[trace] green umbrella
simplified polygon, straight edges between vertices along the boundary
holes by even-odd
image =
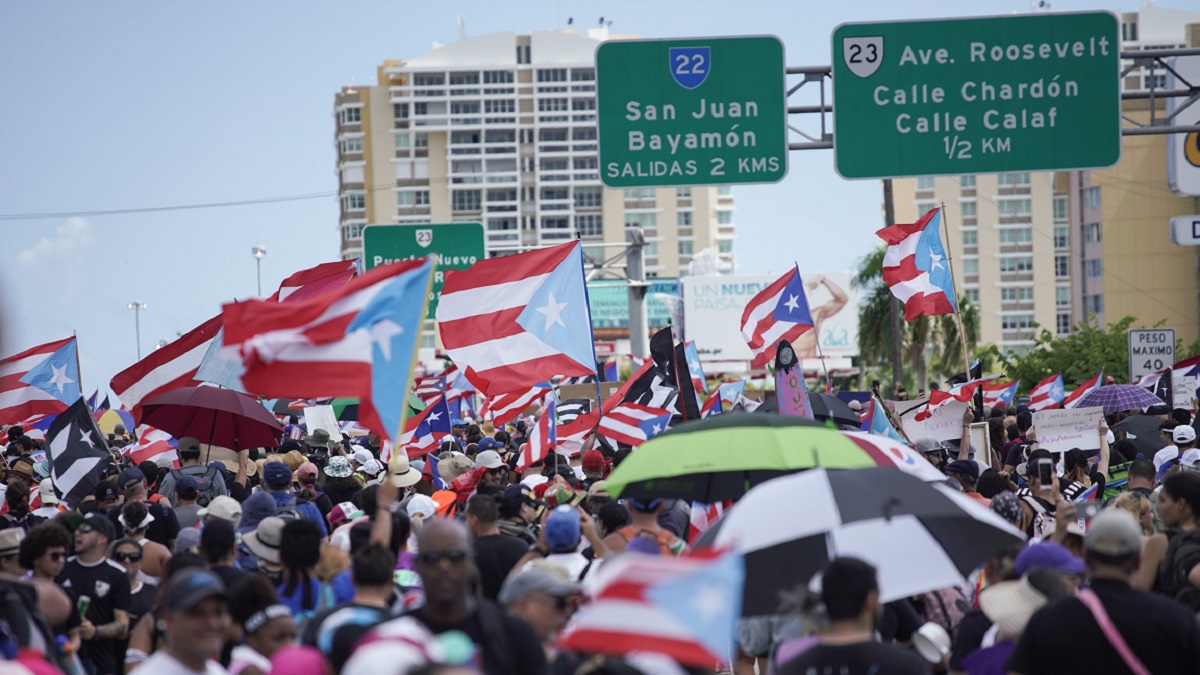
[[[604,482],[610,494],[633,499],[674,498],[709,503],[738,499],[754,486],[773,478],[818,466],[839,469],[892,465],[901,468],[898,455],[891,461],[880,441],[865,434],[849,435],[813,421],[778,415],[743,415],[717,416],[673,428],[646,442],[622,461]]]

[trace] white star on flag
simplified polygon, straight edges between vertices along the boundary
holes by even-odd
[[[783,304],[790,309],[789,310],[794,312],[798,310],[798,295],[789,294],[789,300]]]
[[[391,350],[392,340],[394,337],[403,333],[403,329],[400,325],[390,320],[386,319],[376,323],[370,327],[369,332],[373,343],[378,344],[385,361],[391,361]]]
[[[655,423],[652,428],[654,434],[658,434],[660,432],[662,428],[661,423]]]
[[[712,585],[704,585],[696,592],[692,605],[694,610],[706,620],[710,621],[721,613],[726,603],[726,594],[720,587]]]
[[[930,252],[931,262],[931,267],[930,272],[934,271],[942,267],[942,256],[935,252]]]
[[[92,433],[90,430],[80,429],[81,439],[80,437],[81,442],[87,443],[90,447],[95,448],[95,442],[91,437]]]
[[[428,421],[436,421],[440,419],[441,412],[431,412],[427,418]]]
[[[57,386],[60,394],[63,393],[64,385],[76,382],[66,375],[67,366],[65,365],[61,368],[51,365],[53,375],[49,383]]]
[[[556,324],[565,327],[564,323],[561,316],[562,312],[568,303],[556,303],[554,295],[551,291],[548,295],[547,304],[542,307],[536,308],[536,311],[542,314],[547,319],[544,328],[548,330],[551,326]]]

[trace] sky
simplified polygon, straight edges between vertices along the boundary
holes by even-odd
[[[376,66],[386,59],[410,59],[457,38],[456,17],[463,16],[468,37],[498,31],[528,32],[565,27],[569,17],[581,29],[611,20],[613,33],[658,37],[775,34],[783,40],[787,65],[829,65],[830,33],[842,22],[1029,13],[1029,0],[883,2],[858,0],[818,3],[802,0],[583,1],[525,0],[501,3],[478,0],[382,1],[45,2],[12,0],[0,4],[0,89],[8,100],[0,109],[0,226],[5,249],[0,275],[0,356],[74,334],[79,338],[83,390],[89,393],[136,360],[135,317],[126,305],[139,300],[142,353],[216,315],[222,303],[256,294],[255,244],[268,248],[261,265],[263,291],[270,294],[287,274],[339,256],[332,96],[344,85],[374,83]],[[876,244],[872,233],[882,225],[880,181],[841,180],[834,171],[831,150],[792,151],[788,176],[778,184],[735,187],[738,273],[779,273],[796,261],[804,271],[849,269]],[[311,199],[226,207],[101,215],[77,213],[230,202],[313,194]],[[1054,0],[1052,10],[1138,9],[1138,2],[1104,5],[1072,0]],[[1160,0],[1158,7],[1195,8],[1193,0]],[[61,214],[43,218],[12,218],[18,214]]]

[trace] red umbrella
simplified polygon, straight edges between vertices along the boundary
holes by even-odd
[[[165,431],[178,438],[190,436],[208,444],[238,450],[256,447],[271,447],[279,445],[282,429],[275,416],[254,398],[236,391],[212,386],[196,386],[170,390],[143,403],[141,407],[142,415],[140,422]]]

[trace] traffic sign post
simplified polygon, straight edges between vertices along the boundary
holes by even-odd
[[[834,146],[836,170],[845,178],[885,178],[906,176],[1094,168],[1111,166],[1120,159],[1119,19],[1106,11],[983,18],[844,24],[834,30],[832,48]]]
[[[596,51],[600,177],[608,187],[639,187],[762,183],[778,182],[787,174],[786,86],[783,44],[775,37],[733,37],[672,40],[625,40],[601,42]]]
[[[1128,332],[1130,382],[1134,383],[1144,376],[1172,366],[1175,362],[1175,329],[1133,329]]]
[[[435,260],[434,280],[428,306],[427,319],[434,319],[446,270],[463,270],[486,257],[483,226],[479,223],[450,223],[444,224],[394,225],[370,225],[363,230],[364,266],[366,270],[388,263],[432,256]]]

